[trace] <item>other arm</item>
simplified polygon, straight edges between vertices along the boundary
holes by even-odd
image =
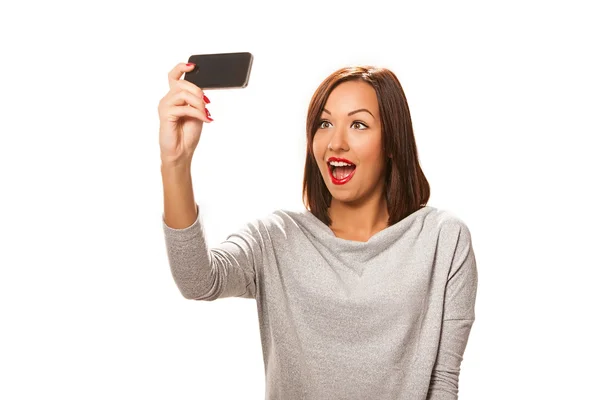
[[[444,305],[444,313],[437,358],[432,372],[427,400],[458,400],[458,387],[460,367],[471,329],[475,319],[475,306],[478,278],[475,255],[472,246],[470,233],[466,225],[461,224],[458,240],[452,264],[447,281]]]

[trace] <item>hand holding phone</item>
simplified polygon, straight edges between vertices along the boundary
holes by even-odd
[[[160,123],[159,132],[159,141],[162,161],[164,165],[186,164],[190,163],[202,131],[203,123],[213,121],[206,106],[210,101],[201,88],[180,78],[185,73],[190,71],[195,67],[191,64],[178,63],[168,74],[170,91],[160,100],[158,110]]]
[[[194,69],[185,73],[184,80],[191,82],[203,90],[208,89],[218,89],[245,88],[248,84],[253,59],[253,55],[248,52],[241,52],[237,53],[223,53],[194,55],[190,56],[188,62],[197,65]]]
[[[252,53],[229,53],[194,55],[189,57],[189,62],[196,66],[178,64],[169,74],[169,91],[159,104],[160,131],[159,135],[162,163],[173,164],[190,162],[196,147],[199,141],[203,123],[213,121],[205,105],[210,102],[204,94],[204,89],[216,89],[243,88],[247,86],[253,59]],[[185,72],[184,80],[180,79]]]

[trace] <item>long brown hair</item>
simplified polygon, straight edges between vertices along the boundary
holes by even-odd
[[[396,75],[388,69],[369,66],[352,66],[336,70],[322,82],[313,95],[309,105],[306,124],[307,146],[303,185],[303,203],[309,211],[327,225],[331,225],[331,219],[328,212],[332,197],[318,168],[313,151],[313,140],[319,125],[319,119],[328,97],[335,87],[343,82],[355,80],[364,81],[373,87],[377,95],[381,119],[383,152],[387,159],[385,174],[385,190],[389,217],[388,226],[392,225],[426,205],[430,195],[430,186],[418,162],[418,155],[409,108],[403,89]]]

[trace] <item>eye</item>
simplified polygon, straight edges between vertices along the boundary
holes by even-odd
[[[358,128],[356,129],[363,130],[369,128],[362,122],[358,121],[354,121],[351,126],[353,127],[357,125],[361,125],[365,128]]]
[[[325,120],[323,120],[319,122],[319,128],[322,129],[326,128],[327,127],[322,125],[324,124],[330,124],[330,122]]]

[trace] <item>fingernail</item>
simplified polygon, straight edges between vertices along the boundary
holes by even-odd
[[[204,95],[203,94],[203,99],[206,104],[209,104],[210,102],[210,100]]]
[[[195,64],[193,63],[188,63],[185,65],[189,67],[190,66],[195,66]]]
[[[210,119],[208,120],[213,121],[213,118],[210,117],[210,113],[208,109],[206,108],[205,107],[206,116],[207,114],[207,119]]]

